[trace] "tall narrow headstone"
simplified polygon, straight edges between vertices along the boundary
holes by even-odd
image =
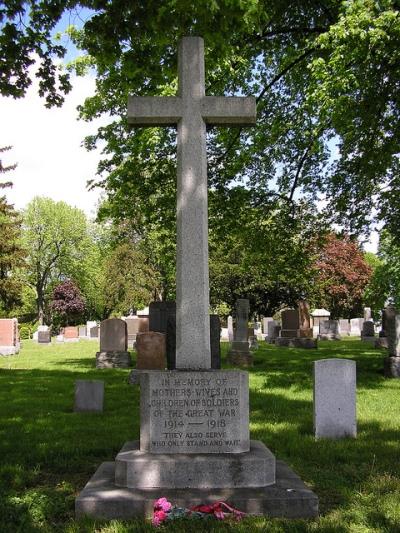
[[[229,363],[233,365],[251,366],[253,363],[253,357],[249,349],[248,330],[249,300],[247,299],[238,299],[236,302],[236,328],[234,332],[234,338],[227,356]]]
[[[344,359],[324,359],[314,362],[314,430],[316,438],[332,438],[355,437],[357,432],[356,415],[356,362]]]
[[[385,325],[387,337],[388,351],[388,355],[384,360],[384,373],[385,377],[400,378],[400,315],[396,309],[392,306],[388,306],[386,309],[386,323]]]
[[[227,320],[228,338],[229,342],[233,342],[234,338],[233,318],[232,316],[228,316]]]

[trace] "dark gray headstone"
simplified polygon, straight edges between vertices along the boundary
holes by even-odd
[[[51,343],[51,334],[50,330],[46,330],[48,331],[38,331],[38,343],[47,344]]]
[[[249,299],[238,299],[236,302],[236,328],[234,332],[234,341],[247,342],[248,338],[248,326],[249,304]]]
[[[92,338],[98,338],[99,336],[99,326],[92,326],[94,327],[90,328],[89,337]]]
[[[288,309],[290,310],[283,310],[281,314],[282,330],[298,330],[300,326],[300,319],[299,312],[296,308],[296,310],[292,310]]]
[[[374,323],[371,321],[366,321],[363,323],[362,332],[362,336],[365,337],[373,337],[375,336]]]
[[[168,316],[172,315],[176,316],[176,305],[175,301],[155,301],[150,303],[149,308],[149,330],[154,332],[167,333],[167,328]]]
[[[75,380],[75,397],[74,412],[103,412],[104,392],[104,381],[94,380]]]
[[[211,369],[221,369],[220,341],[220,320],[218,315],[210,315],[210,337],[211,359]],[[176,315],[170,314],[167,319],[167,334],[166,338],[167,364],[168,370],[176,370]]]

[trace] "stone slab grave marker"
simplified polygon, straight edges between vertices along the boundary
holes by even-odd
[[[316,438],[331,438],[356,437],[357,430],[356,417],[356,362],[344,359],[325,359],[314,362],[314,430]]]
[[[400,315],[396,309],[392,306],[386,307],[385,320],[385,329],[387,336],[388,352],[388,356],[384,358],[384,376],[390,378],[400,378]]]
[[[178,175],[177,186],[177,262],[176,371],[144,371],[141,377],[141,420],[140,443],[127,443],[113,464],[103,463],[76,500],[76,515],[110,518],[128,518],[140,514],[151,514],[154,500],[162,495],[171,501],[185,507],[213,500],[226,499],[246,512],[261,514],[271,509],[275,516],[315,516],[319,510],[316,496],[300,482],[295,484],[293,473],[286,467],[280,470],[280,484],[275,484],[275,458],[261,442],[250,443],[248,420],[248,374],[242,371],[211,370],[208,261],[206,142],[206,124],[253,124],[255,120],[255,98],[205,96],[204,81],[204,45],[201,37],[185,37],[180,41],[178,59],[178,97],[130,97],[128,105],[128,122],[136,126],[177,126]],[[244,469],[264,473],[255,477],[260,485],[255,493],[251,482],[252,476],[241,474]],[[190,465],[191,477],[178,475],[182,465]],[[167,488],[158,488],[169,479]],[[212,457],[212,473],[207,465]],[[289,493],[288,488],[295,488],[296,494]]]
[[[248,316],[249,314],[249,299],[238,299],[236,302],[236,327],[234,331],[234,338],[227,356],[228,362],[233,365],[253,366],[253,357],[250,351],[249,346]]]
[[[329,319],[324,321],[320,322],[319,327],[319,331],[318,340],[341,340],[341,335],[340,337],[339,330],[340,326],[338,320]]]
[[[63,334],[64,338],[64,342],[78,342],[79,338],[78,327],[74,326],[68,326],[64,328],[64,332]]]
[[[127,350],[127,325],[125,321],[117,318],[112,318],[101,321],[100,332],[100,351],[96,353],[96,368],[127,368],[131,366],[131,360],[129,352]]]
[[[166,334],[155,331],[145,332],[137,333],[136,338],[136,368],[140,370],[144,369],[151,370],[163,370],[167,368],[166,345]]]
[[[39,331],[38,334],[38,343],[40,344],[44,344],[46,345],[51,344],[51,332],[49,329],[46,331]]]
[[[339,334],[342,336],[346,336],[350,335],[350,324],[349,319],[339,319]]]
[[[18,321],[15,317],[10,319],[0,319],[0,355],[14,355],[18,353],[20,349],[20,346],[18,330]]]
[[[104,392],[104,381],[94,380],[75,380],[75,393],[74,412],[103,412]]]

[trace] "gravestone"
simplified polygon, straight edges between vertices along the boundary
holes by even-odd
[[[154,301],[149,304],[149,331],[159,332],[166,334],[167,330],[167,326],[168,316],[172,314],[176,316],[176,305],[175,301]]]
[[[318,308],[320,309],[315,309],[311,314],[312,321],[313,335],[316,338],[319,334],[319,324],[322,322],[330,319],[330,311],[327,310],[323,308]]]
[[[228,316],[227,321],[228,336],[228,340],[229,342],[233,342],[234,338],[233,318],[232,316]]]
[[[127,350],[127,325],[125,321],[117,318],[102,320],[100,327],[100,351],[96,353],[96,368],[127,368],[131,366],[131,360],[129,352]]]
[[[136,368],[141,370],[145,369],[150,370],[163,370],[167,368],[166,347],[166,334],[158,332],[151,331],[149,332],[145,332],[137,333],[136,338]]]
[[[388,306],[386,309],[386,316],[385,325],[387,337],[388,351],[388,355],[384,360],[384,376],[390,378],[400,378],[400,315],[396,309],[392,306]]]
[[[357,430],[356,417],[356,362],[344,359],[325,359],[314,362],[314,432],[316,438],[327,438],[336,439],[346,437],[356,437]]]
[[[341,338],[339,332],[339,320],[325,320],[327,321],[320,322],[319,326],[320,330],[318,337],[319,340],[340,340]]]
[[[125,318],[125,321],[127,325],[128,337],[128,348],[132,349],[134,346],[136,340],[136,336],[138,333],[149,332],[149,317],[143,316],[130,316]]]
[[[381,310],[381,329],[379,332],[378,338],[375,341],[375,348],[388,348],[388,343],[386,329],[386,322],[387,310],[386,308]]]
[[[339,319],[339,334],[342,336],[349,336],[350,334],[350,323],[348,319]]]
[[[238,299],[236,302],[236,328],[234,332],[234,340],[233,340],[229,351],[227,355],[227,360],[231,365],[252,366],[253,362],[253,358],[249,349],[248,332],[249,299]]]
[[[64,338],[64,342],[79,342],[78,329],[76,326],[68,326],[64,328],[63,336]]]
[[[210,315],[210,338],[211,360],[211,369],[217,369],[221,368],[220,337],[220,320],[218,315]],[[168,370],[176,370],[176,316],[172,314],[168,316],[166,340],[167,360],[167,366]]]
[[[89,335],[89,339],[92,340],[99,340],[100,327],[97,325],[90,327]]]
[[[87,336],[87,330],[86,326],[79,326],[78,329],[78,334],[79,338],[86,338]]]
[[[364,307],[364,321],[372,321],[372,312],[370,307]]]
[[[313,334],[313,329],[312,331],[311,325],[310,310],[308,302],[305,300],[301,300],[298,302],[299,320],[299,326],[298,337],[303,338],[312,338]]]
[[[281,327],[278,323],[278,322],[274,320],[273,320],[268,321],[267,337],[266,335],[265,341],[269,344],[274,344],[277,337],[278,338],[279,337],[281,329]]]
[[[350,335],[353,336],[361,336],[362,326],[364,320],[359,318],[354,318],[350,319]]]
[[[20,347],[18,328],[18,321],[15,317],[10,319],[0,319],[0,354],[5,356],[10,355],[14,355],[19,353]]]
[[[176,371],[146,371],[141,374],[141,420],[140,443],[126,443],[114,463],[104,463],[76,500],[76,515],[88,514],[94,517],[113,518],[128,518],[151,511],[154,500],[161,495],[183,507],[191,507],[197,503],[228,499],[231,504],[246,512],[259,515],[273,508],[274,516],[315,516],[318,511],[317,498],[298,480],[293,494],[294,474],[286,467],[280,471],[277,484],[275,458],[263,443],[249,440],[248,374],[242,371],[211,370],[208,270],[206,144],[206,124],[242,124],[255,121],[255,100],[250,98],[205,96],[204,81],[204,44],[200,37],[186,37],[180,41],[178,60],[178,81],[179,93],[177,97],[135,97],[130,99],[128,120],[137,126],[178,125],[177,276],[176,355]]]
[[[271,317],[265,317],[262,319],[263,333],[266,335],[268,335],[268,326],[269,322],[275,322],[273,318]]]
[[[104,394],[104,381],[94,380],[75,380],[75,395],[74,412],[103,412]]]
[[[282,328],[281,326],[280,336],[275,339],[275,346],[298,348],[313,349],[317,348],[317,340],[310,337],[312,334],[312,329],[307,327],[309,323],[309,319],[307,319],[307,312],[308,304],[304,301],[302,301],[302,317],[304,328],[300,329],[301,322],[300,321],[300,312],[298,308],[294,310],[290,309],[283,310],[281,313]]]
[[[363,323],[363,324],[361,336],[361,340],[365,341],[374,342],[376,341],[374,324],[372,321],[368,320]]]
[[[37,341],[38,342],[39,333],[41,332],[45,332],[49,331],[49,326],[45,325],[39,325],[37,329],[33,334],[33,340]]]
[[[48,331],[39,331],[38,334],[38,343],[41,344],[50,344],[51,342],[51,334],[50,330],[46,330]]]

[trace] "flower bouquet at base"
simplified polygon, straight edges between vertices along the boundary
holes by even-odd
[[[221,501],[208,505],[198,505],[191,508],[185,508],[174,506],[163,496],[154,502],[152,523],[154,526],[158,526],[168,521],[180,519],[212,519],[223,520],[228,518],[232,518],[236,520],[241,520],[245,515],[245,513],[238,510],[225,502]]]

